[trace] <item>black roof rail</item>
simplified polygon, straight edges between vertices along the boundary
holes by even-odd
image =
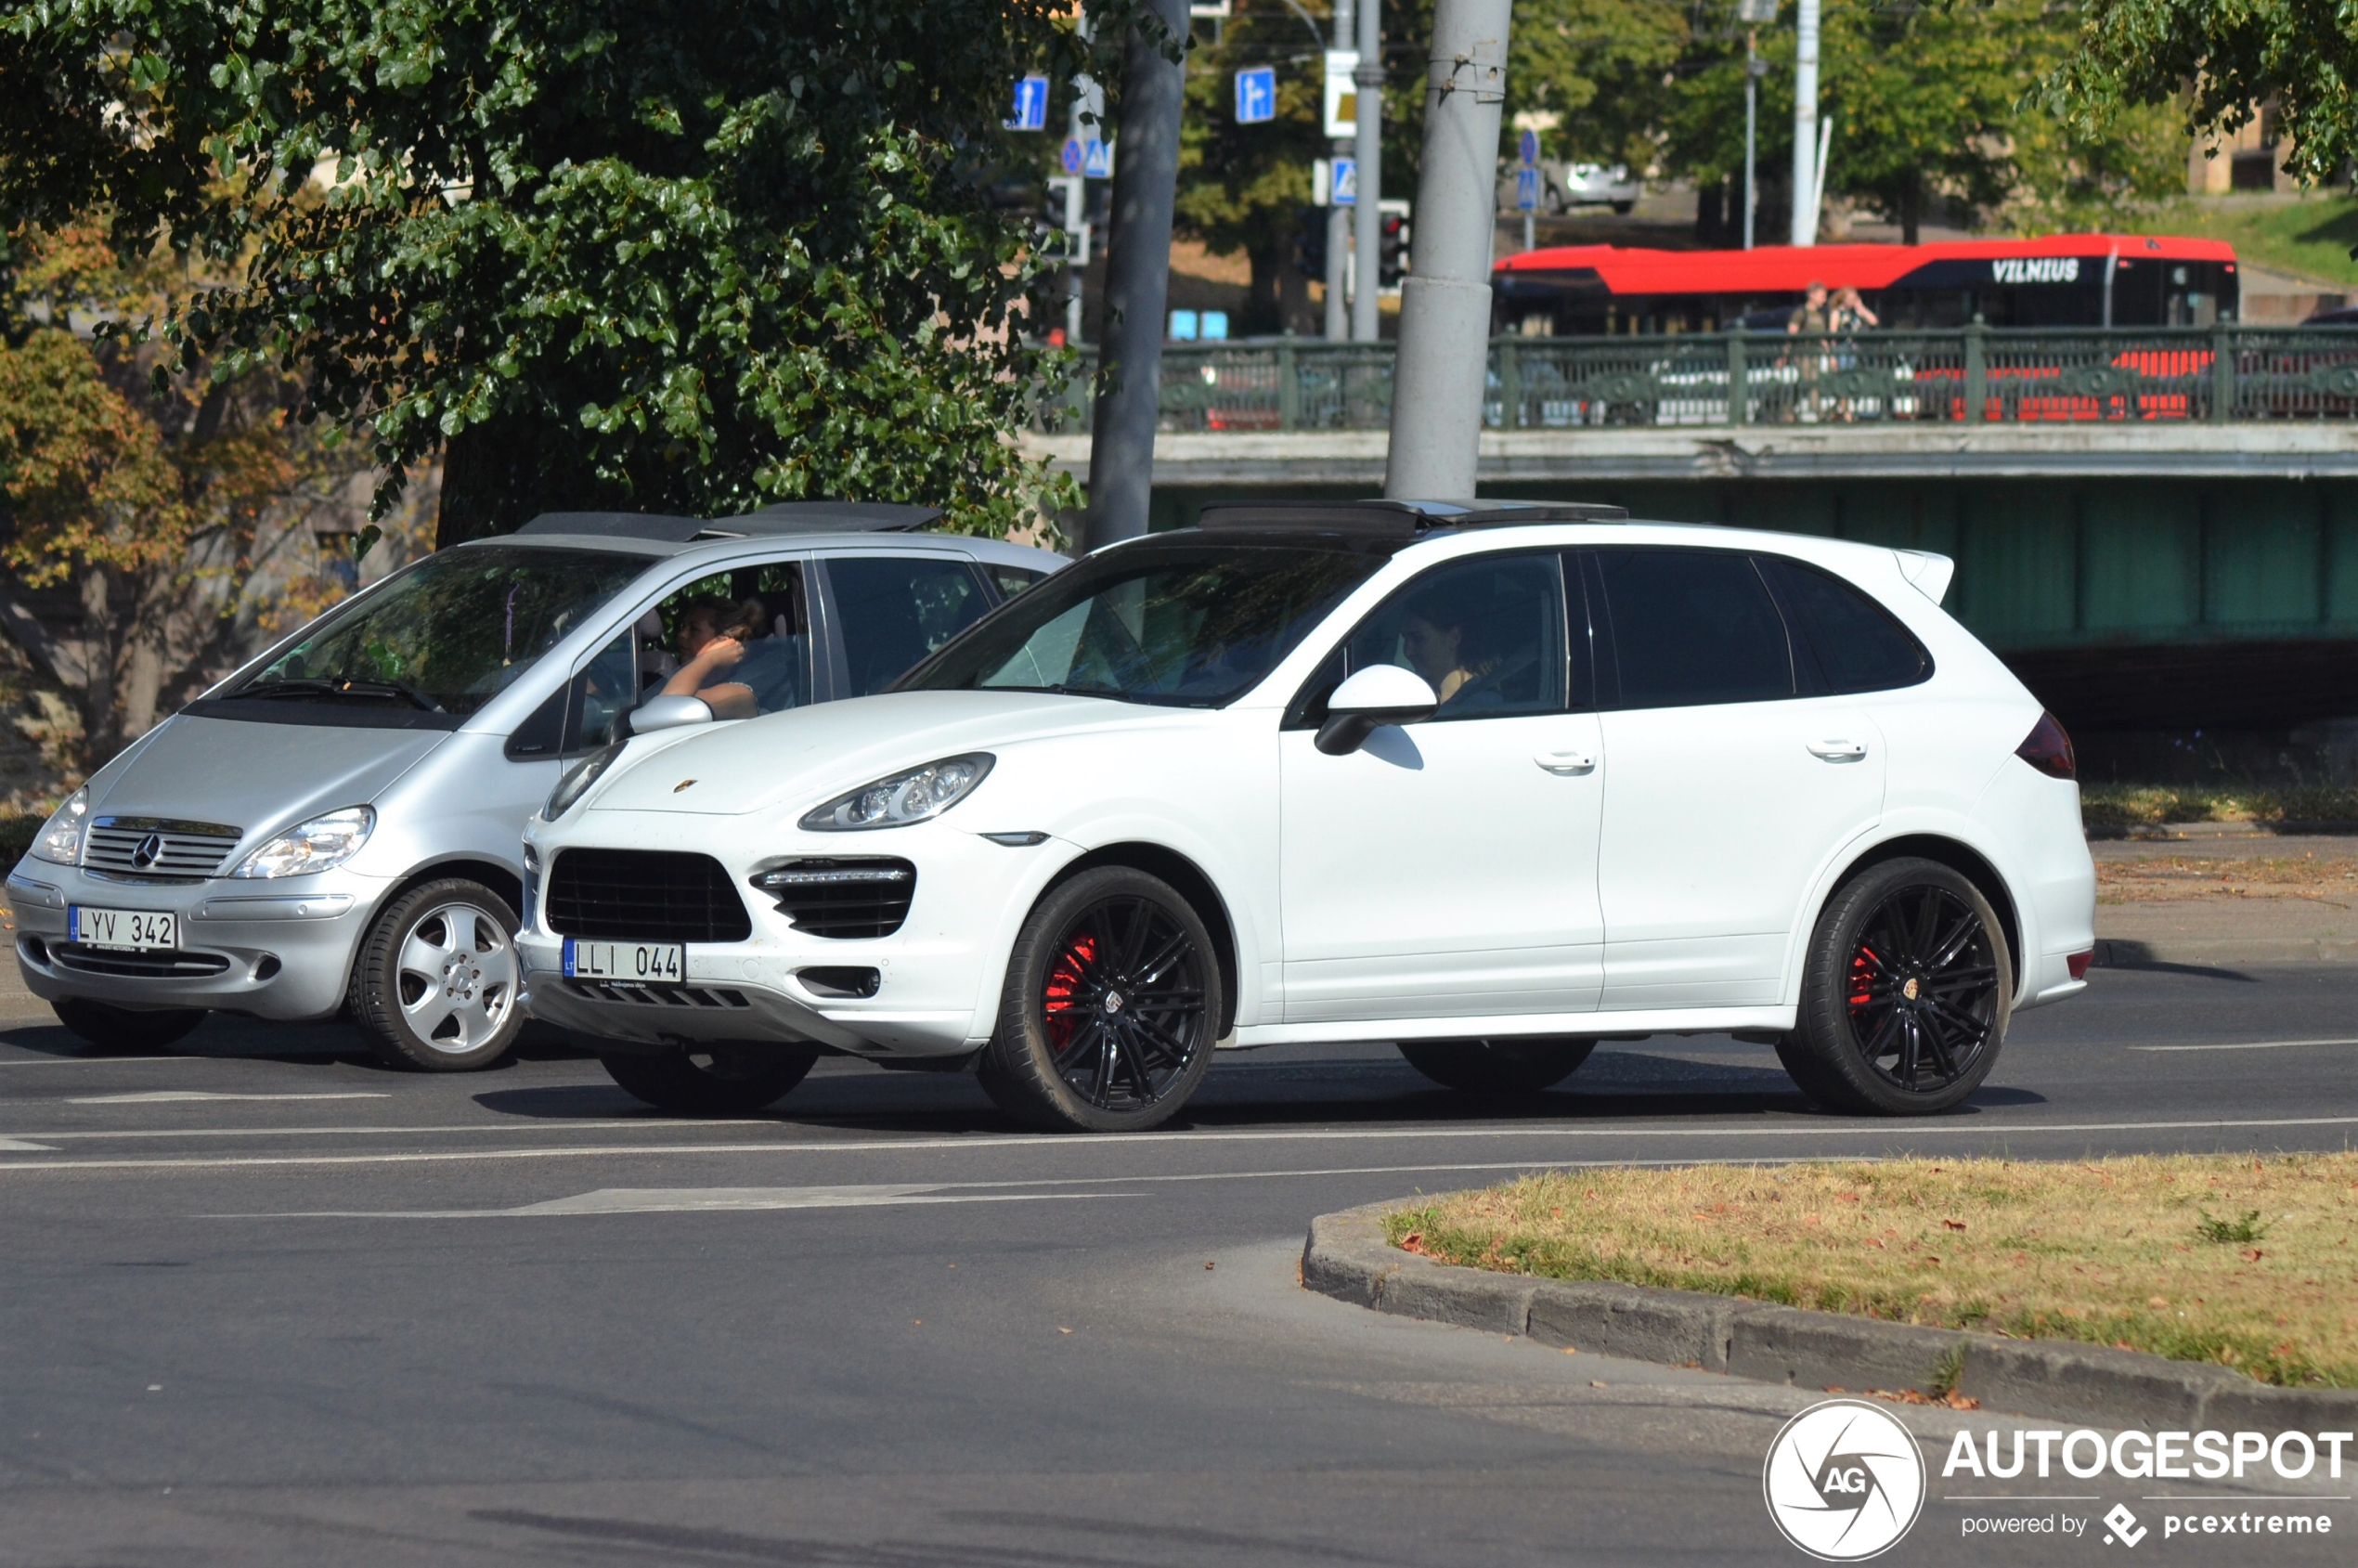
[[[1352,536],[1407,539],[1426,532],[1447,529],[1583,522],[1615,522],[1628,519],[1626,508],[1600,503],[1557,501],[1478,501],[1470,503],[1371,499],[1297,501],[1226,500],[1206,503],[1196,525],[1207,531],[1278,531],[1347,534]]]
[[[546,512],[517,528],[518,535],[572,535],[632,538],[669,543],[824,533],[915,532],[941,519],[941,509],[910,505],[816,500],[778,503],[744,515],[717,519],[701,519],[664,514],[609,512]]]

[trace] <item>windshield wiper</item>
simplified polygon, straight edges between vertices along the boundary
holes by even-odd
[[[365,700],[399,699],[425,711],[440,713],[447,710],[430,695],[409,685],[393,682],[324,678],[298,678],[279,680],[240,689],[235,695],[249,698],[270,698],[281,696],[356,697]]]

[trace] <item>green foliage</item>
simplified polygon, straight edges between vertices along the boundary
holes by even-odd
[[[2231,133],[2252,120],[2262,102],[2273,102],[2279,132],[2292,143],[2287,168],[2307,183],[2322,183],[2358,159],[2358,104],[2353,104],[2353,83],[2358,83],[2358,35],[2348,7],[2326,0],[2244,0],[2223,5],[2199,0],[2082,0],[2083,23],[2075,51],[2047,74],[2046,97],[2056,111],[2081,123],[2098,122],[2125,106],[2182,104],[2185,124],[2201,135]]]
[[[1246,331],[1272,331],[1282,326],[1274,312],[1283,268],[1289,266],[1302,210],[1312,200],[1310,162],[1329,151],[1323,129],[1323,47],[1312,26],[1275,0],[1250,10],[1239,10],[1216,45],[1199,39],[1188,58],[1174,231],[1199,240],[1215,255],[1245,252],[1253,266],[1253,317],[1241,325]],[[1234,115],[1235,72],[1261,65],[1276,69],[1277,118],[1266,123],[1239,124]]]
[[[2261,1210],[2252,1210],[2235,1219],[2214,1217],[2206,1210],[2199,1210],[2200,1218],[2195,1229],[2201,1238],[2214,1243],[2246,1245],[2263,1239],[2271,1226],[2260,1222]]]
[[[178,246],[253,256],[241,282],[198,300],[169,323],[173,343],[231,375],[265,363],[304,374],[302,417],[364,428],[387,475],[377,506],[390,506],[410,468],[447,447],[443,540],[502,530],[546,508],[619,506],[711,513],[811,495],[944,504],[957,525],[1004,533],[1042,499],[1069,505],[1071,486],[1020,459],[1004,438],[1058,363],[1021,337],[1021,312],[1040,265],[1018,221],[983,198],[1012,79],[1030,68],[1069,77],[1086,55],[1053,0],[586,0],[560,6],[500,0],[33,0],[0,16],[0,217],[8,227],[103,206],[126,251],[163,232]],[[1128,5],[1105,5],[1103,35],[1118,36]]]
[[[2184,200],[2172,204],[2158,220],[2170,231],[2226,240],[2246,262],[2358,290],[2358,202],[2343,192],[2311,192],[2304,196]]]

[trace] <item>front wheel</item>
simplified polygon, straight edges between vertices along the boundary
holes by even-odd
[[[1082,873],[1046,894],[1026,920],[1014,945],[1003,993],[998,1026],[978,1066],[980,1083],[997,1104],[1023,1121],[1052,1130],[1134,1132],[1160,1124],[1185,1104],[1207,1072],[1225,1004],[1222,978],[1208,928],[1190,904],[1160,879],[1126,867],[1107,867]]]
[[[155,1051],[181,1040],[201,1023],[207,1013],[200,1009],[140,1010],[125,1008],[84,998],[62,998],[50,1003],[61,1024],[84,1042],[105,1051]]]
[[[1396,1045],[1401,1054],[1419,1072],[1441,1085],[1464,1092],[1494,1094],[1539,1093],[1576,1072],[1595,1048],[1593,1039],[1522,1039],[1402,1042]]]
[[[507,1054],[525,1022],[514,1004],[520,977],[513,938],[519,922],[505,900],[484,885],[460,877],[426,882],[395,899],[370,927],[355,967],[352,1010],[380,1056],[395,1067],[434,1071],[472,1071],[490,1066]]]
[[[1780,1053],[1799,1087],[1832,1108],[1863,1114],[1918,1115],[1948,1110],[1980,1086],[1994,1066],[2010,1022],[2014,976],[1997,914],[1984,895],[1960,873],[1935,862],[1906,858],[1873,867],[1837,892],[1820,917],[1807,954],[1796,1030],[1780,1044]]]
[[[602,1064],[617,1084],[632,1095],[663,1111],[693,1116],[745,1115],[761,1110],[784,1096],[803,1080],[817,1060],[817,1050],[800,1045],[715,1043],[648,1053],[601,1053]]]

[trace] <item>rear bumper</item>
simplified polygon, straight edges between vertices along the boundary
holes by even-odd
[[[17,927],[16,961],[28,990],[46,1000],[84,998],[129,1008],[222,1010],[274,1020],[315,1019],[333,1016],[343,1004],[355,954],[383,888],[375,881],[339,872],[281,882],[128,883],[92,877],[77,869],[26,860],[7,878]],[[181,922],[180,948],[167,953],[128,953],[85,948],[68,940],[68,909],[75,904],[175,914]]]

